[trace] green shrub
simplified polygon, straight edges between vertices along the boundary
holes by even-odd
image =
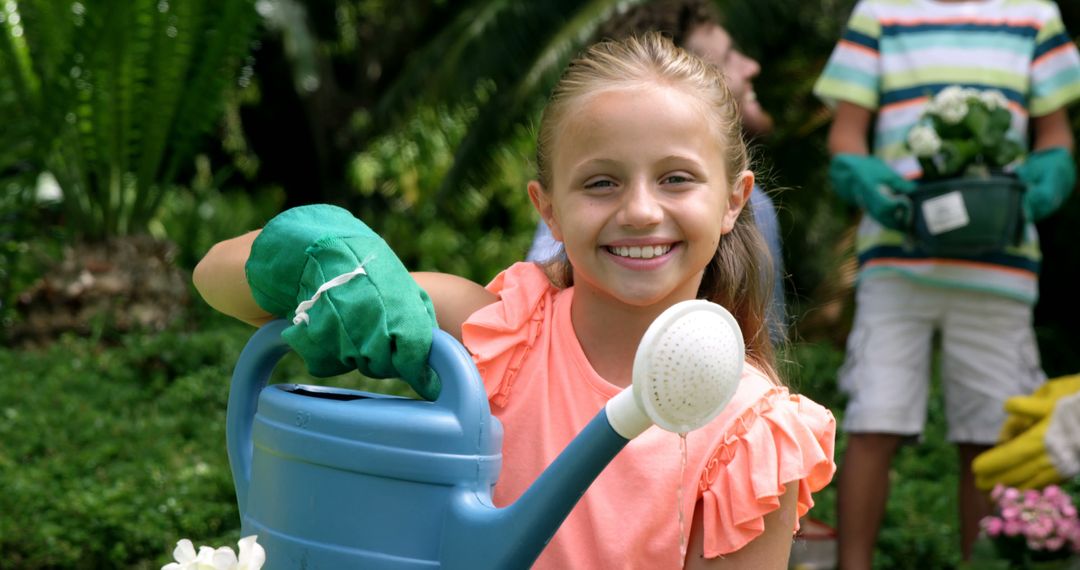
[[[533,154],[533,136],[525,129],[519,129],[509,143],[493,151],[489,175],[483,185],[466,185],[441,195],[440,183],[452,165],[455,151],[477,110],[466,105],[421,108],[399,131],[379,137],[354,156],[348,168],[349,180],[354,192],[347,206],[385,239],[409,269],[443,271],[486,283],[501,270],[525,257],[538,219],[527,196],[526,185],[532,175],[529,157]]]
[[[21,569],[60,568],[94,569],[157,568],[169,561],[176,541],[187,536],[197,544],[234,545],[239,537],[239,519],[225,445],[225,416],[232,368],[243,346],[255,329],[224,317],[205,315],[203,330],[125,335],[118,346],[102,346],[89,339],[66,336],[47,349],[28,351],[0,350],[0,486],[0,567]],[[384,392],[402,392],[400,381],[374,381],[355,375],[315,380],[305,373],[301,361],[290,353],[276,369],[273,380],[334,385]]]
[[[189,187],[179,191],[165,193],[156,216],[148,224],[149,233],[160,239],[165,239],[177,245],[177,264],[191,270],[215,243],[261,227],[271,218],[281,210],[285,199],[284,192],[277,187],[248,192],[235,189],[222,189],[222,178],[227,169],[215,175],[211,172],[210,161],[204,156],[198,156],[195,162],[197,172]]]
[[[29,287],[41,274],[42,268],[61,256],[59,252],[63,234],[58,224],[58,203],[40,200],[36,195],[35,187],[31,177],[25,176],[20,179],[7,181],[0,190],[0,329],[10,327],[16,317],[14,306],[18,295]]]
[[[236,327],[189,334],[176,332],[153,336],[128,336],[122,346],[104,349],[84,339],[64,338],[47,350],[28,352],[0,351],[0,368],[6,372],[0,391],[0,470],[0,556],[14,568],[92,568],[159,567],[177,539],[186,536],[226,543],[239,531],[224,444],[224,414],[231,360],[243,341],[243,331]]]

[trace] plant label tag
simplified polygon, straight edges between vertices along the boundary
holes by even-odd
[[[970,221],[967,210],[960,192],[954,191],[925,201],[922,205],[922,214],[929,233],[935,235],[967,226]]]

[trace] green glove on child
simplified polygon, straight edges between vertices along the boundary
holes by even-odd
[[[902,177],[877,157],[865,155],[839,154],[833,157],[829,170],[829,177],[834,189],[842,199],[865,210],[868,214],[885,227],[896,230],[905,230],[911,225],[912,205],[910,200],[905,194],[915,189],[915,183]]]
[[[430,400],[437,397],[442,384],[427,364],[436,318],[430,301],[382,238],[345,210],[328,204],[292,208],[271,219],[253,243],[245,269],[249,286],[258,305],[275,316],[291,319],[294,323],[281,334],[285,340],[303,359],[313,376],[330,376],[357,370],[373,378],[399,377],[408,382],[419,395]]]
[[[1023,205],[1027,220],[1038,221],[1048,216],[1057,210],[1071,193],[1076,183],[1077,171],[1071,153],[1063,147],[1052,147],[1031,153],[1016,170],[1016,174],[1027,186],[1023,201]]]

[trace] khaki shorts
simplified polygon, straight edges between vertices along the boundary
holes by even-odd
[[[941,369],[949,441],[959,443],[994,444],[1005,417],[1003,402],[1010,397],[1031,392],[1045,381],[1032,326],[1032,307],[1022,302],[987,293],[922,285],[898,276],[875,276],[861,281],[857,289],[854,327],[848,339],[846,359],[839,375],[840,388],[850,396],[843,424],[845,431],[920,435],[925,424],[929,392],[933,340],[936,332],[941,342]]]

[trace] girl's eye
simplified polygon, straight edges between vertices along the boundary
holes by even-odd
[[[584,186],[587,189],[601,189],[610,188],[614,186],[614,182],[610,180],[604,179],[595,180],[587,182]]]
[[[666,176],[662,179],[662,183],[669,184],[675,184],[675,185],[688,183],[693,180],[688,176],[680,174],[674,174]]]

